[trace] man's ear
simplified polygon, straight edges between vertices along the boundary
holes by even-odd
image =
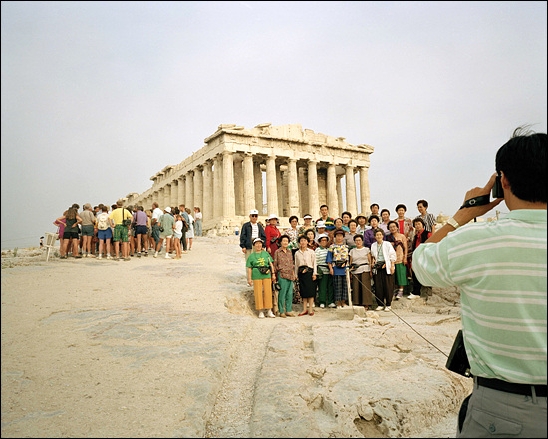
[[[501,177],[501,182],[503,189],[508,190],[510,189],[510,185],[506,177],[505,176],[504,172],[500,171]]]

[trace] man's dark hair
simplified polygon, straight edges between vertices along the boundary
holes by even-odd
[[[344,215],[348,215],[351,219],[352,218],[352,214],[350,212],[346,211],[341,214],[341,219]]]
[[[380,222],[380,218],[376,215],[374,214],[370,216],[368,222],[369,220],[369,224],[370,223],[372,219],[376,219],[379,223]]]
[[[547,158],[546,153],[547,133],[534,133],[529,126],[517,127],[510,140],[498,149],[496,154],[495,163],[496,172],[502,171],[509,182],[511,191],[516,197],[524,201],[547,203],[547,188],[546,184],[547,170]]]
[[[329,208],[328,207],[328,205],[324,204],[323,203],[320,207],[321,210],[323,207]]]
[[[390,216],[390,212],[389,209],[383,208],[380,213],[381,213],[381,217],[382,215],[382,213],[385,212],[389,213]]]
[[[407,207],[403,204],[398,204],[395,209],[396,213],[400,208],[402,208],[406,211],[407,211]]]
[[[378,209],[380,206],[376,203],[374,203],[370,205],[370,209],[372,209],[375,205]]]

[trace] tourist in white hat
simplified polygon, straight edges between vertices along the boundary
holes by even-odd
[[[314,229],[314,225],[312,219],[313,219],[312,215],[306,213],[303,217],[303,225],[299,227],[299,235],[303,235],[306,231],[310,229]]]
[[[278,239],[281,235],[281,233],[277,226],[279,218],[276,214],[272,214],[266,219],[267,223],[265,228],[266,242],[266,249],[270,254],[273,258],[276,251],[279,247]]]

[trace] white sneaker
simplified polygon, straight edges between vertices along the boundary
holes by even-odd
[[[391,311],[391,307],[389,306],[388,306],[384,308],[384,311]]]
[[[336,308],[336,305],[333,303],[331,303],[327,306],[330,308]]]
[[[263,312],[261,312],[263,311],[259,312],[258,317],[259,318],[261,319],[266,317],[265,316]]]
[[[325,308],[325,305],[324,304],[320,304],[320,308]]]
[[[379,311],[384,309],[384,307],[382,306],[376,306],[378,307],[374,310]]]
[[[155,252],[153,256],[155,258],[157,258],[158,254],[158,252]]]
[[[407,298],[410,299],[414,299],[420,296],[415,295],[412,293],[411,292]]]
[[[102,255],[100,255],[99,254],[98,259],[102,259]]]
[[[111,260],[112,258],[112,257],[109,253],[107,256],[107,259]]]
[[[267,317],[271,318],[275,318],[276,317],[273,313],[272,310],[268,310],[267,315]]]
[[[344,308],[340,305],[335,307],[338,309],[340,309]]]
[[[168,253],[165,254],[165,259],[172,259],[171,255]]]

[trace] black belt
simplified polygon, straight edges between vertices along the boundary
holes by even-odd
[[[477,385],[497,390],[515,394],[526,395],[532,396],[532,388],[534,387],[536,396],[541,397],[547,397],[547,385],[535,385],[512,383],[497,379],[492,379],[481,377],[477,377]]]

